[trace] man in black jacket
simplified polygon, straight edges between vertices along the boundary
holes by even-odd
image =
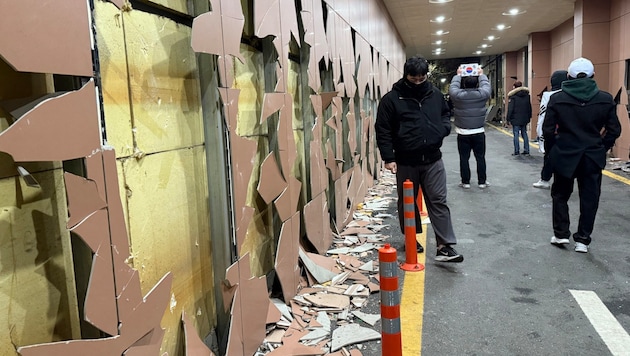
[[[446,200],[447,193],[446,182],[446,175],[440,149],[444,138],[450,134],[451,128],[448,105],[442,93],[427,80],[428,72],[428,62],[422,57],[412,57],[407,60],[404,66],[404,75],[382,99],[379,104],[375,126],[377,143],[386,168],[396,175],[397,179],[399,223],[404,234],[403,182],[408,179],[413,183],[414,197],[418,195],[418,188],[422,188],[426,202],[429,217],[436,236],[437,252],[436,261],[451,262],[463,262],[463,256],[457,253],[452,246],[456,244],[456,238],[453,230],[450,213]],[[416,207],[416,228],[419,233],[422,227],[417,206]],[[423,252],[420,245],[417,252]]]
[[[568,201],[573,191],[574,182],[577,178],[580,203],[580,213],[577,232],[573,234],[576,252],[587,253],[590,243],[601,192],[602,170],[606,164],[606,154],[621,134],[621,128],[616,111],[616,104],[609,93],[599,90],[596,83],[593,79],[594,69],[592,62],[584,58],[577,58],[568,67],[568,79],[562,83],[562,90],[550,97],[543,125],[543,134],[545,138],[545,149],[549,154],[549,162],[554,173],[554,181],[551,188],[552,204],[552,215],[554,235],[551,239],[551,243],[558,246],[569,244],[571,235]]]

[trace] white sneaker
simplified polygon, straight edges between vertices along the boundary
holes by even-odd
[[[588,253],[588,245],[578,242],[577,243],[576,241],[574,250],[577,252],[582,253]]]
[[[465,189],[469,189],[471,188],[470,184],[461,183],[461,181],[458,186],[463,188]]]
[[[490,186],[490,183],[486,181],[486,183],[480,184],[477,186],[481,189],[484,189]]]
[[[551,182],[540,179],[538,182],[534,183],[533,182],[533,187],[543,189],[550,189],[550,183]]]
[[[570,243],[570,240],[566,238],[558,238],[554,236],[552,236],[550,243],[554,245],[559,246],[565,245]],[[576,250],[577,248],[577,242],[576,244]]]

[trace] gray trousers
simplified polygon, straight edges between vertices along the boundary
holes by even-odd
[[[441,159],[433,163],[425,165],[412,166],[408,166],[397,164],[397,171],[396,175],[397,181],[398,200],[397,204],[400,226],[402,233],[404,232],[403,182],[408,179],[413,183],[414,197],[417,197],[418,193],[419,187],[422,189],[428,214],[435,233],[436,241],[437,245],[453,245],[457,243],[452,224],[450,213],[447,203],[447,197],[446,174],[443,162]],[[422,227],[418,207],[414,203],[416,211],[416,231],[421,233]]]

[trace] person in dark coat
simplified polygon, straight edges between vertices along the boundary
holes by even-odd
[[[562,91],[558,92],[550,97],[543,125],[543,134],[545,138],[545,149],[549,154],[549,160],[554,176],[554,181],[551,187],[552,205],[552,216],[554,235],[551,239],[551,243],[558,246],[569,244],[571,235],[568,201],[574,189],[574,180],[577,179],[580,204],[580,212],[577,230],[573,235],[576,252],[587,253],[590,243],[601,192],[602,170],[606,164],[606,152],[610,150],[621,133],[621,126],[616,112],[617,106],[611,94],[599,89],[594,79],[594,66],[589,59],[579,58],[571,62],[568,68],[568,79],[562,83]]]
[[[383,96],[378,106],[375,128],[377,143],[385,168],[396,174],[397,183],[399,220],[401,231],[404,235],[403,182],[408,179],[413,183],[413,197],[418,196],[419,187],[423,191],[431,224],[435,232],[436,244],[438,248],[435,260],[446,262],[463,262],[463,256],[457,253],[452,246],[457,243],[452,224],[450,212],[447,201],[446,173],[442,159],[441,147],[444,139],[451,132],[450,111],[443,94],[428,81],[428,61],[421,57],[412,57],[406,61],[402,78],[394,84],[392,90]],[[421,232],[422,227],[418,208],[414,200],[416,231]],[[419,253],[423,246],[418,246]]]
[[[490,185],[487,181],[485,156],[486,142],[484,129],[486,112],[486,103],[492,92],[490,82],[480,67],[478,76],[468,76],[460,77],[461,69],[458,69],[458,74],[453,77],[449,89],[449,96],[453,102],[454,122],[457,135],[457,144],[460,162],[460,171],[461,181],[459,186],[465,189],[470,189],[471,170],[469,164],[471,150],[475,157],[477,165],[477,178],[479,188],[484,189]]]
[[[523,155],[529,155],[530,151],[529,141],[527,131],[527,126],[531,119],[532,113],[532,109],[530,97],[530,92],[528,88],[523,86],[522,81],[516,81],[513,85],[513,89],[508,94],[508,107],[507,120],[512,127],[513,131],[514,147],[514,151],[512,155],[520,155],[519,140],[520,135],[524,141],[523,146]]]

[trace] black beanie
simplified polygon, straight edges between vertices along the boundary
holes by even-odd
[[[565,70],[556,70],[552,75],[550,81],[552,86],[551,90],[557,90],[561,89],[562,82],[566,80],[567,80],[567,76],[568,72]]]

